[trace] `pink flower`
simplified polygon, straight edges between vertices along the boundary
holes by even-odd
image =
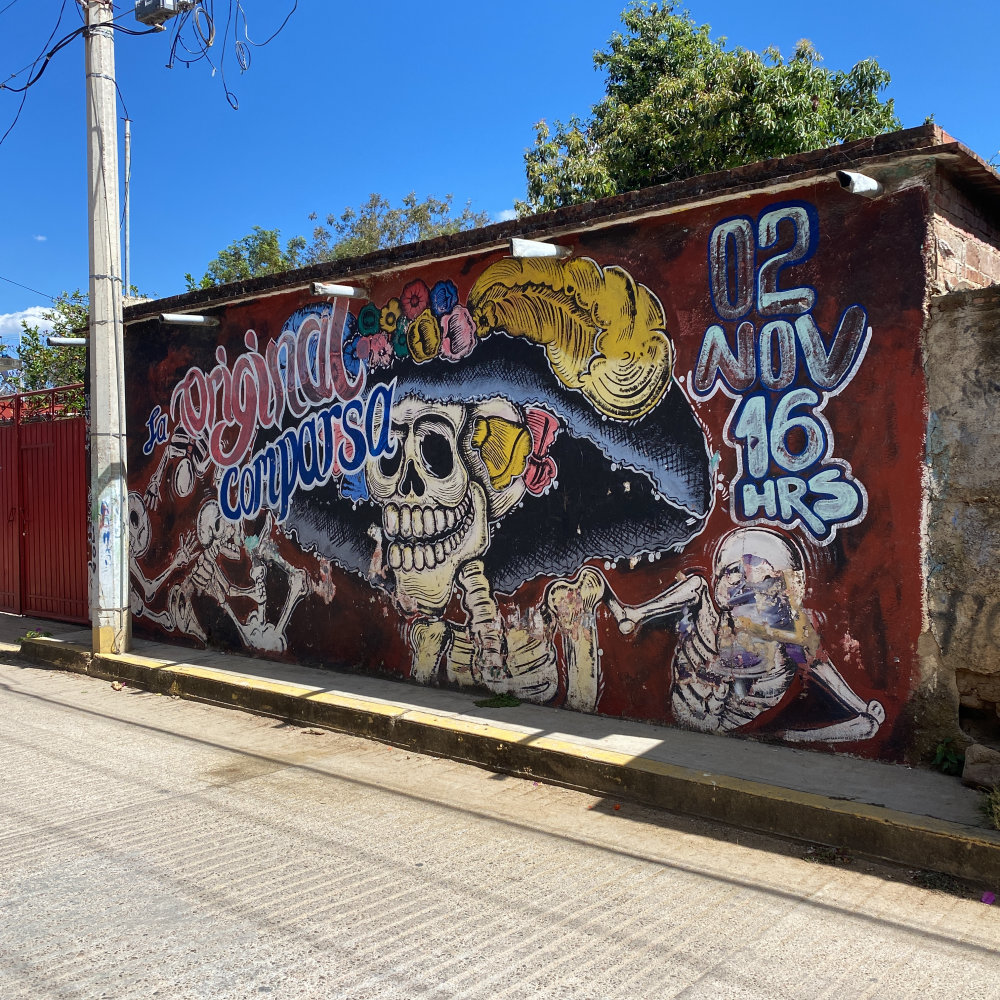
[[[472,351],[476,342],[476,325],[468,309],[463,305],[457,305],[451,312],[441,318],[441,323],[443,334],[441,353],[447,360],[455,362],[469,355]]]
[[[369,367],[374,368],[388,368],[396,356],[388,339],[384,333],[377,333],[368,338],[369,342]]]
[[[417,279],[404,286],[400,299],[404,316],[411,321],[429,307],[429,288],[422,279]]]

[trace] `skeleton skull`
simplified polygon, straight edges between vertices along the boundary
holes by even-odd
[[[199,512],[197,520],[197,534],[200,544],[207,549],[211,549],[231,559],[241,558],[240,536],[236,524],[223,517],[218,501],[210,500],[204,504]]]
[[[736,529],[723,539],[716,553],[713,568],[716,601],[720,607],[732,612],[736,617],[765,620],[770,624],[780,604],[786,617],[800,605],[804,594],[804,577],[801,558],[792,545],[783,537],[765,528]]]
[[[439,614],[448,604],[459,567],[485,553],[489,538],[486,489],[472,476],[460,442],[466,427],[466,407],[461,404],[428,403],[410,395],[395,403],[390,417],[394,452],[367,460],[366,477],[371,498],[382,507],[382,533],[386,560],[395,577],[395,596],[404,609]]]
[[[149,517],[140,495],[134,491],[129,493],[128,499],[129,515],[129,538],[131,553],[135,558],[141,558],[147,551],[150,543],[151,529]]]

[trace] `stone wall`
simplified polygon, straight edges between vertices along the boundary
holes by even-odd
[[[933,648],[924,649],[925,658],[940,666],[939,683],[944,690],[954,676],[962,706],[1000,711],[1000,525],[1000,286],[951,293],[932,299],[924,346],[928,388],[929,511],[927,541],[927,604]],[[933,670],[926,679],[933,683]]]
[[[946,177],[939,174],[933,186],[933,211],[932,230],[935,247],[930,276],[932,291],[937,294],[971,288],[981,288],[1000,282],[1000,218],[980,201],[975,202]]]

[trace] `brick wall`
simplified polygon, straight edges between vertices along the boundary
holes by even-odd
[[[969,288],[980,288],[1000,283],[1000,215],[969,198],[946,176],[938,174],[933,187],[933,214],[932,229],[935,244],[931,278],[932,292],[938,294]]]

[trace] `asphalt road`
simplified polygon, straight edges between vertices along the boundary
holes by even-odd
[[[1000,997],[1000,907],[913,885],[910,873],[852,859],[823,865],[805,847],[418,755],[358,739],[110,685],[89,678],[15,665],[0,665],[0,999],[217,998],[381,998],[712,998],[991,998]]]

